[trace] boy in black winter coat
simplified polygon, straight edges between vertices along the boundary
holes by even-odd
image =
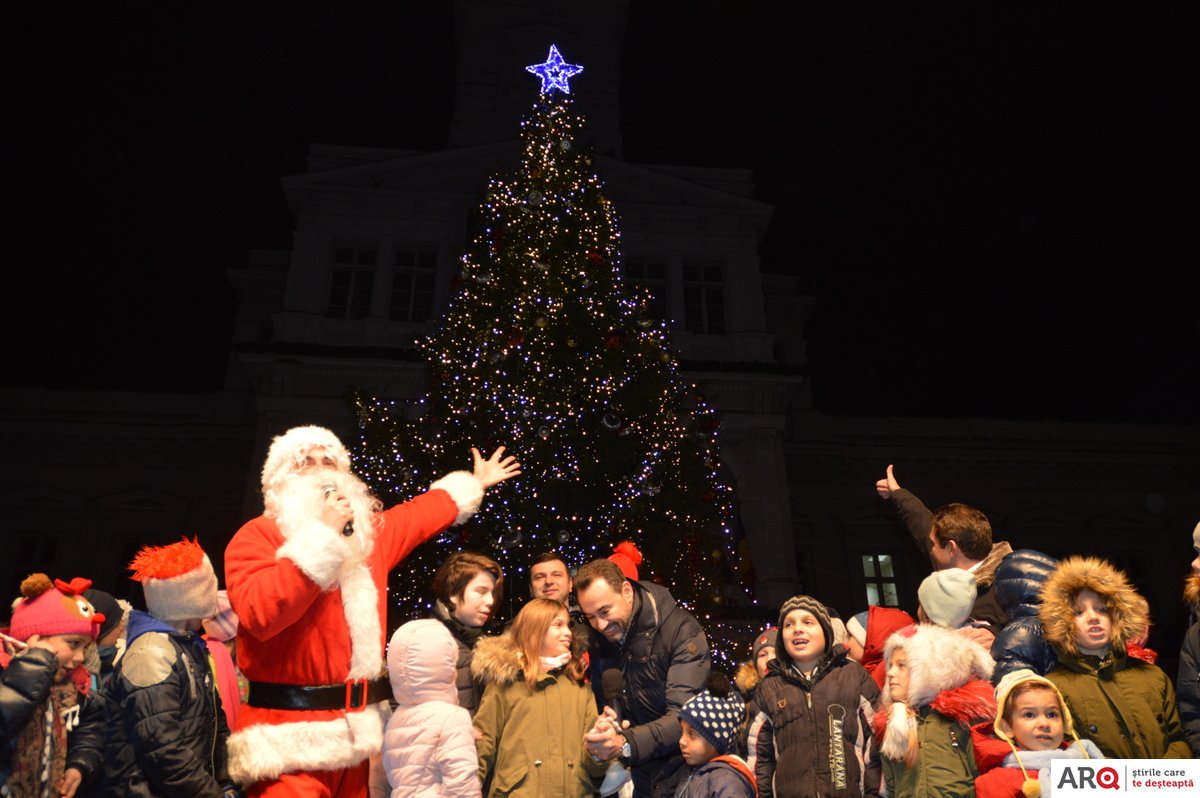
[[[113,674],[108,697],[120,710],[109,722],[109,777],[113,796],[148,798],[227,798],[238,794],[227,773],[228,726],[209,661],[207,647],[199,632],[203,621],[217,613],[217,580],[208,557],[196,542],[185,539],[167,547],[143,547],[129,567],[142,585],[149,613],[132,610],[128,624],[126,649]]]
[[[85,579],[52,582],[45,574],[33,574],[21,583],[22,598],[14,604],[11,628],[0,631],[5,646],[0,651],[0,772],[0,794],[20,798],[50,794],[73,798],[78,790],[91,784],[102,769],[104,723],[102,705],[88,695],[89,677],[82,665],[86,646],[95,639],[103,618],[81,594],[92,583]]]
[[[760,798],[803,796],[807,798],[856,798],[879,793],[879,763],[870,729],[880,691],[876,683],[860,664],[848,658],[846,648],[833,642],[832,624],[825,606],[807,595],[788,598],[780,610],[776,659],[769,663],[767,676],[757,685],[753,704],[766,715],[757,739],[755,774]]]

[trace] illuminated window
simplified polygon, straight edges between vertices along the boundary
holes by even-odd
[[[365,317],[369,311],[378,247],[374,244],[339,242],[334,247],[327,316],[336,319],[360,319]]]
[[[863,554],[862,559],[863,574],[866,590],[867,605],[876,605],[890,607],[899,607],[899,600],[893,558],[891,554]]]

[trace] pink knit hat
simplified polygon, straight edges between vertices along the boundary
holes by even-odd
[[[90,603],[82,594],[92,584],[90,580],[78,577],[68,583],[58,579],[52,583],[47,575],[39,573],[28,576],[21,584],[22,597],[14,603],[11,627],[6,633],[23,642],[33,635],[47,636],[51,635],[74,634],[84,635],[95,639],[106,616],[96,612]]]

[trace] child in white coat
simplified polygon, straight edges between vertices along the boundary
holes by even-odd
[[[405,623],[392,636],[387,655],[389,677],[397,706],[386,727],[383,745],[382,762],[391,790],[391,798],[480,798],[479,764],[469,712],[458,705],[455,684],[458,647],[447,628],[437,619],[423,619]]]

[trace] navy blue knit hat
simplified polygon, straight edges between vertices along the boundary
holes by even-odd
[[[680,720],[685,721],[720,754],[727,753],[730,744],[744,716],[745,706],[738,692],[732,689],[728,677],[715,670],[710,677],[707,689],[695,696],[684,705],[679,714]]]

